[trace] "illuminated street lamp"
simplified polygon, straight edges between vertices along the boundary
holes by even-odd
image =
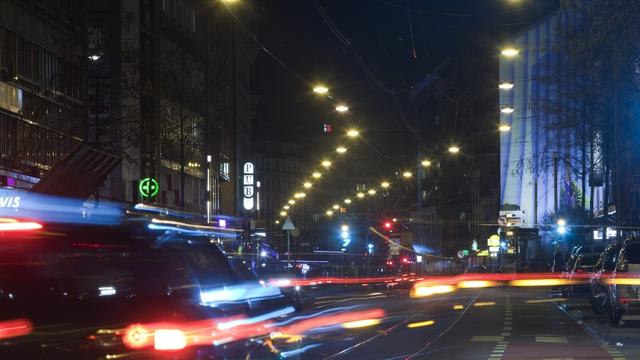
[[[381,187],[385,189],[390,187],[390,183],[386,181],[384,181],[381,183]]]
[[[403,172],[402,176],[405,178],[407,178],[407,179],[412,177],[413,174],[409,171],[404,171],[406,172]]]
[[[331,207],[335,210],[338,210],[340,208],[339,204],[335,204]]]
[[[372,196],[376,194],[376,190],[374,189],[369,189],[368,192],[368,194]]]
[[[458,146],[453,145],[449,147],[448,151],[453,154],[459,153],[460,149]]]
[[[514,112],[514,108],[509,106],[503,106],[500,111],[505,114],[510,114]]]
[[[303,182],[303,187],[308,189],[312,187],[312,183],[310,182],[305,182],[304,184]]]
[[[328,210],[324,213],[328,216],[331,216],[335,213],[331,210]]]
[[[294,194],[294,197],[299,199],[302,198],[306,197],[306,194],[302,192],[301,192]]]
[[[349,198],[346,198],[344,201],[345,204],[349,204],[353,201]]]
[[[519,54],[519,50],[516,49],[511,47],[509,47],[502,50],[501,49],[501,54],[507,57],[513,57]]]
[[[351,129],[347,131],[347,136],[353,138],[359,136],[359,131],[355,129]]]
[[[507,124],[501,124],[498,129],[499,129],[500,132],[509,132],[511,130],[511,126]]]
[[[330,91],[329,90],[326,86],[320,85],[316,85],[318,86],[313,87],[313,91],[318,94],[326,94]]]
[[[347,112],[349,109],[349,107],[343,104],[342,104],[335,106],[335,110],[341,113]]]
[[[312,177],[317,179],[321,177],[323,175],[319,172],[313,172],[312,175]]]
[[[280,216],[284,217],[287,216],[287,212],[285,211],[281,211],[280,214]]]
[[[275,220],[274,222],[276,225],[281,223],[280,222],[279,220]]]
[[[348,232],[349,230],[349,226],[345,224],[341,225],[341,231],[344,232]]]
[[[321,165],[326,168],[329,168],[332,164],[332,162],[328,160],[325,160],[321,162]]]
[[[342,146],[338,146],[336,149],[336,152],[340,154],[343,154],[347,152],[347,148]]]
[[[290,206],[288,205],[286,205],[284,206],[283,207],[284,210],[289,210],[290,208]]]
[[[359,192],[356,194],[357,198],[364,198],[365,196],[365,194],[361,192]]]
[[[295,204],[295,200],[291,199],[289,201],[288,199],[288,204],[292,205]]]
[[[424,167],[428,167],[432,164],[430,160],[426,159],[422,161],[421,164]]]
[[[504,90],[511,90],[514,86],[514,84],[510,82],[503,82],[498,85],[499,89]]]

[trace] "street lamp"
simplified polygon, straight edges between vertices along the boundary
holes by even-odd
[[[347,131],[347,136],[353,138],[359,136],[359,131],[355,129],[351,129]]]
[[[336,148],[336,152],[340,154],[343,154],[347,152],[347,148],[343,146],[339,146]]]
[[[326,94],[330,91],[329,90],[326,86],[320,85],[318,85],[313,87],[313,91],[318,94]]]
[[[406,172],[403,172],[402,176],[405,178],[407,178],[407,179],[412,177],[413,174],[409,171],[404,171]]]
[[[385,189],[390,187],[390,183],[386,181],[384,181],[381,183],[381,187]]]
[[[331,210],[328,210],[324,213],[328,216],[331,216],[335,213]]]
[[[359,192],[356,194],[357,198],[364,198],[365,196],[365,194],[361,192]]]
[[[294,197],[299,199],[302,198],[306,197],[306,194],[302,192],[301,192],[294,194]]]
[[[290,208],[290,206],[288,205],[286,205],[284,206],[283,207],[284,210],[289,210]]]
[[[376,190],[374,189],[369,189],[368,192],[368,194],[372,196],[376,194]]]
[[[500,132],[509,132],[511,130],[511,126],[507,124],[501,124],[498,129],[499,129]]]
[[[312,187],[312,183],[310,182],[305,182],[304,184],[303,182],[303,187],[308,189]]]
[[[321,162],[321,165],[326,168],[329,168],[332,164],[332,162],[328,160],[325,160]]]
[[[502,113],[506,114],[510,114],[514,112],[514,108],[509,106],[502,106],[500,110]]]
[[[281,211],[280,214],[280,216],[284,217],[287,216],[287,212],[285,211]]]
[[[335,204],[331,207],[335,210],[338,210],[340,208],[339,204]]]
[[[424,167],[428,167],[432,164],[430,160],[426,159],[422,161],[421,164]]]
[[[514,86],[514,84],[510,82],[503,82],[498,85],[499,89],[504,90],[509,90],[513,88]]]
[[[317,179],[321,177],[323,175],[319,172],[313,172],[312,175],[312,177]]]
[[[289,201],[288,199],[288,204],[292,205],[295,204],[295,200],[291,199]]]
[[[453,145],[449,147],[448,151],[453,154],[455,154],[459,153],[460,149],[458,146],[454,145]]]
[[[335,106],[335,110],[341,113],[347,112],[349,109],[349,107],[343,104],[342,104]]]
[[[349,198],[346,198],[344,201],[345,204],[349,204],[353,201]]]
[[[279,220],[275,220],[274,222],[276,225],[281,223],[280,222]]]
[[[519,50],[516,49],[511,47],[509,47],[501,50],[501,54],[507,57],[513,57],[519,54]]]

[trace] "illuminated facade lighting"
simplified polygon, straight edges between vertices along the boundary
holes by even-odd
[[[499,129],[500,132],[509,132],[511,130],[511,126],[507,124],[501,124],[498,129]]]
[[[519,54],[519,50],[518,50],[514,48],[506,48],[502,50],[501,49],[501,54],[507,57],[513,57]]]
[[[498,85],[499,89],[504,90],[511,90],[514,86],[514,84],[509,82],[503,82]]]

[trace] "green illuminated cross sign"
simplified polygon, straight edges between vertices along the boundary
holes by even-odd
[[[144,178],[139,181],[139,187],[138,185],[140,195],[145,198],[155,197],[159,191],[159,185],[157,181],[153,178]]]

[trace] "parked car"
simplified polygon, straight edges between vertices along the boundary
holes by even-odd
[[[621,277],[636,277],[640,276],[640,238],[630,237],[625,240],[619,252],[616,264],[611,275],[611,281],[609,287],[610,299],[609,314],[609,321],[611,325],[618,325],[625,312],[627,312],[632,305],[640,303],[640,286],[636,284],[616,283],[615,280]]]
[[[610,302],[609,297],[609,286],[607,279],[611,273],[615,268],[619,252],[622,244],[618,242],[608,245],[598,259],[595,265],[589,281],[590,293],[590,301],[594,312],[601,314],[608,311]]]
[[[577,253],[573,255],[567,263],[566,269],[562,274],[562,279],[572,280],[582,278],[584,276],[593,272],[596,264],[601,254],[600,252],[596,253]],[[563,295],[568,296],[572,296],[578,294],[588,294],[590,288],[589,283],[585,280],[583,283],[568,285],[562,288]]]

